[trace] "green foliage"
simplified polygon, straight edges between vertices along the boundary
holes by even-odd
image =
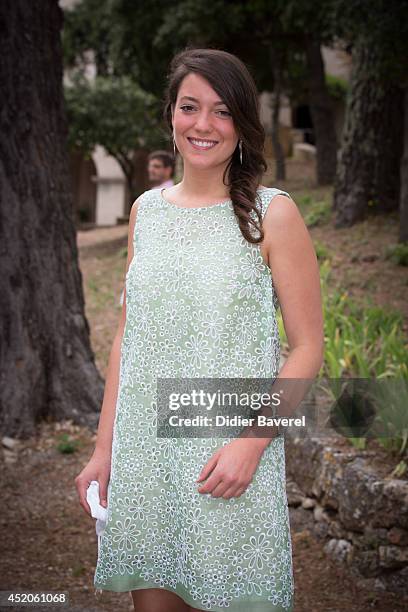
[[[321,225],[329,221],[331,216],[331,210],[330,203],[326,201],[320,201],[318,202],[314,202],[309,208],[307,212],[304,217],[304,221],[308,227],[312,227],[317,225]]]
[[[325,375],[335,378],[346,376],[366,378],[372,377],[381,378],[389,376],[408,376],[408,361],[407,340],[401,331],[403,321],[402,316],[399,312],[387,311],[380,307],[369,305],[359,306],[348,296],[347,292],[334,289],[329,293],[327,284],[330,272],[330,263],[326,260],[320,268],[321,274],[324,321],[325,349]]]
[[[335,289],[329,289],[330,263],[326,258],[320,266],[320,272],[323,306],[325,347],[324,363],[319,374],[330,379],[355,378],[391,379],[391,383],[397,379],[403,381],[408,377],[408,344],[402,328],[402,316],[399,312],[388,311],[370,304],[361,306],[350,299],[346,291]],[[389,432],[389,436],[379,435],[376,439],[387,451],[402,454],[407,450],[408,438],[405,411],[398,402],[398,396],[390,402],[390,397],[385,394],[382,408],[377,415],[381,431]],[[366,448],[366,438],[347,438],[350,443],[358,448]],[[282,343],[287,343],[282,316],[279,312],[278,321],[279,331]],[[404,407],[408,399],[401,395],[401,402]],[[389,392],[394,388],[392,384],[385,388]],[[405,470],[404,464],[400,464],[399,470]]]
[[[406,408],[408,404],[408,382],[406,378],[399,377],[390,381],[388,385],[383,384],[377,385],[373,397],[377,414],[375,421],[371,430],[373,436],[376,432],[376,426],[379,426],[382,435],[378,436],[377,440],[384,448],[390,452],[396,452],[401,455],[407,450],[408,436],[408,416]],[[404,468],[401,465],[399,469]]]
[[[73,84],[65,86],[64,91],[67,115],[69,127],[68,142],[70,147],[76,147],[89,155],[96,145],[101,145],[122,164],[130,157],[134,149],[141,147],[154,148],[161,145],[164,139],[157,121],[158,109],[158,100],[153,96],[145,92],[128,77],[98,77],[91,83],[78,74],[73,77]]]
[[[323,369],[324,375],[333,378],[347,377],[362,378],[406,378],[408,374],[408,361],[407,340],[402,331],[402,315],[397,312],[387,311],[377,306],[359,306],[349,298],[347,292],[335,290],[329,294],[327,285],[330,269],[327,260],[321,267],[324,321],[325,353]],[[398,423],[403,412],[400,407],[398,414],[391,414],[392,406],[398,405],[397,401],[391,401],[387,397],[383,409],[377,416],[382,431],[390,432],[388,437],[378,436],[377,440],[387,451],[402,453],[406,451],[408,432],[405,419],[394,431],[389,423]],[[347,438],[357,448],[363,449],[366,445],[366,438]]]
[[[345,100],[349,89],[348,83],[343,79],[339,77],[329,74],[325,74],[327,88],[330,96],[334,99],[339,100]]]
[[[333,39],[336,29],[336,25],[332,17],[332,8],[333,0],[320,0],[317,2],[310,2],[307,0],[274,0],[279,8],[282,22],[286,30],[291,32],[292,34],[296,33],[300,36],[308,35],[321,40],[323,44],[329,44]]]
[[[387,81],[392,81],[398,85],[407,81],[406,60],[408,53],[408,25],[406,0],[361,0],[354,2],[347,0],[330,0],[332,21],[335,25],[337,37],[345,41],[352,46],[359,44],[371,50],[372,56],[378,58],[370,67],[374,78]]]
[[[305,206],[305,207],[313,204],[313,199],[311,195],[307,194],[306,194],[297,198],[298,203],[301,207]]]
[[[386,250],[385,257],[387,259],[389,259],[398,265],[404,266],[408,266],[408,241],[403,243],[398,243],[394,245],[389,245]]]
[[[326,259],[330,259],[331,257],[330,253],[326,246],[319,241],[315,240],[317,241],[314,241],[314,246],[317,258],[319,261],[323,261]]]
[[[62,45],[65,68],[77,67],[84,71],[89,60],[88,53],[92,50],[98,76],[108,74],[110,70],[110,46],[115,30],[115,25],[112,21],[112,12],[113,4],[112,0],[82,0],[69,9],[64,10],[64,24],[62,32]]]
[[[408,468],[408,464],[405,460],[401,460],[394,469],[390,475],[391,478],[400,478],[406,473]]]
[[[69,454],[73,453],[77,450],[80,445],[79,441],[73,439],[66,433],[59,435],[59,441],[56,447],[59,452],[63,454]]]
[[[65,68],[74,68],[84,73],[90,60],[94,61],[97,76],[127,76],[138,83],[142,89],[159,97],[162,95],[169,60],[180,45],[174,41],[174,36],[165,41],[161,41],[159,31],[168,15],[178,11],[177,2],[172,3],[170,12],[167,0],[155,0],[148,3],[131,0],[82,0],[73,7],[64,10],[64,27],[62,33],[64,64]]]

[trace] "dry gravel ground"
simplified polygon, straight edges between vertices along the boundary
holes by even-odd
[[[0,563],[0,587],[3,591],[18,588],[69,592],[70,601],[69,610],[90,612],[113,609],[117,612],[132,610],[130,595],[104,592],[98,600],[94,595],[93,578],[97,552],[97,544],[93,519],[86,515],[77,500],[74,479],[85,464],[93,450],[94,436],[88,430],[66,423],[42,423],[36,437],[22,443],[12,450],[4,448],[0,454],[2,503],[0,519],[3,550]],[[312,228],[311,235],[333,253],[333,283],[342,282],[357,300],[370,295],[375,303],[398,309],[403,312],[406,329],[408,320],[407,306],[408,268],[399,267],[376,256],[397,236],[397,218],[392,216],[386,221],[373,219],[350,229],[335,230],[330,226]],[[312,536],[301,513],[291,509],[291,519],[296,591],[296,612],[331,612],[380,610],[389,612],[408,610],[408,600],[387,592],[375,591],[327,557],[323,550],[323,543]],[[109,353],[120,313],[120,299],[126,265],[127,225],[77,233],[86,304],[86,312],[91,328],[91,337],[97,365],[104,377],[106,371]],[[317,189],[301,181],[278,185],[289,192],[295,200],[305,194],[321,198],[328,196],[328,190]],[[57,448],[64,434],[77,445],[75,452],[63,453]]]

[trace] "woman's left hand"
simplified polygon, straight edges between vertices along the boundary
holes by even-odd
[[[265,440],[259,439],[237,438],[225,446],[217,450],[202,469],[196,483],[208,477],[207,481],[199,487],[198,492],[204,494],[211,493],[213,497],[222,497],[226,499],[233,497],[239,497],[247,488],[251,482],[258,466],[261,457],[265,449]]]

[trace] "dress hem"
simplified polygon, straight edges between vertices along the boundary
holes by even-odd
[[[178,590],[173,589],[169,586],[164,587],[146,580],[143,584],[139,582],[136,586],[130,585],[116,587],[98,584],[94,583],[95,595],[96,596],[97,591],[108,591],[120,593],[126,592],[130,592],[134,590],[151,589],[157,589],[164,590],[179,596],[183,600],[185,604],[203,612],[248,612],[249,605],[252,612],[294,612],[293,600],[289,607],[284,607],[280,604],[276,605],[269,601],[263,602],[259,602],[255,599],[248,599],[244,600],[241,598],[237,601],[233,601],[227,606],[199,607],[204,605],[199,602],[192,597],[187,590],[179,585]]]

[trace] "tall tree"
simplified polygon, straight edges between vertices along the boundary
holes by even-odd
[[[338,30],[344,40],[348,42],[352,50],[352,76],[346,110],[346,117],[335,185],[334,200],[337,227],[348,226],[363,218],[369,210],[381,212],[398,209],[400,193],[400,172],[403,147],[404,87],[406,83],[406,57],[408,53],[408,22],[406,18],[407,0],[363,0],[358,3],[351,3],[346,0],[334,0]]]
[[[85,315],[81,272],[79,268],[67,155],[67,128],[63,100],[60,32],[63,24],[63,14],[56,0],[13,1],[0,3],[1,38],[0,43],[1,66],[0,115],[1,132],[0,147],[0,229],[2,290],[0,294],[1,338],[0,366],[1,372],[0,403],[0,424],[2,431],[10,435],[25,437],[33,433],[37,422],[43,418],[56,420],[69,418],[78,423],[96,425],[103,396],[103,381],[96,368],[89,335],[90,329]]]
[[[307,75],[309,94],[309,103],[316,141],[317,181],[319,185],[332,184],[334,180],[336,172],[337,149],[338,145],[335,127],[333,102],[330,98],[326,81],[325,71],[321,48],[321,40],[319,36],[306,33],[304,39],[308,70]]]

